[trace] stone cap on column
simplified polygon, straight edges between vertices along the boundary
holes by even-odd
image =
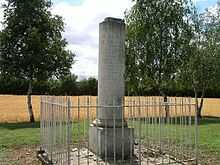
[[[119,18],[107,17],[104,19],[104,22],[112,22],[117,23],[124,24],[124,20]]]

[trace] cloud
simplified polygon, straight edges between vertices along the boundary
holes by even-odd
[[[3,11],[2,4],[6,1],[4,0],[0,0],[0,30],[2,30],[3,26],[2,27],[3,15]]]
[[[105,17],[111,17],[124,18],[124,11],[131,6],[132,3],[131,0],[70,0],[53,0],[53,6],[51,10],[53,14],[58,14],[64,18],[65,26],[65,31],[62,36],[67,39],[68,43],[68,49],[72,50],[76,55],[76,61],[72,68],[72,72],[80,77],[88,77],[90,76],[97,77],[98,71],[98,51],[99,27],[99,23],[104,20]],[[3,11],[0,7],[0,20],[4,19],[3,18]],[[0,0],[1,5],[5,0]],[[2,25],[0,23],[0,30],[2,29]]]
[[[65,26],[65,31],[63,35],[67,40],[69,44],[68,48],[73,51],[76,55],[76,62],[73,66],[72,71],[80,77],[85,77],[92,76],[97,77],[98,71],[98,49],[99,27],[99,23],[104,20],[105,17],[111,17],[124,18],[124,11],[129,8],[130,8],[132,4],[131,0],[119,0],[121,1],[115,0],[85,0],[79,5],[74,5],[64,1],[59,2],[54,4],[52,9],[52,13],[60,15],[64,18]]]

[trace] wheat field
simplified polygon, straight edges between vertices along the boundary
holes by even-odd
[[[27,102],[27,96],[7,95],[0,95],[0,121],[1,123],[8,122],[21,122],[28,121]],[[213,116],[220,117],[220,99],[208,98],[206,98],[204,102],[203,113],[203,115],[208,116]],[[40,96],[32,96],[32,100],[34,113],[36,120],[39,120],[40,114]],[[76,96],[72,96],[72,100],[73,104],[77,105],[78,103],[78,97]],[[86,104],[86,99],[85,95],[80,97],[81,104]],[[90,97],[90,98],[92,105],[96,105],[96,97]],[[92,113],[92,118],[96,117],[95,116],[95,109],[91,109]],[[80,116],[81,118],[85,115],[86,111],[84,111]]]

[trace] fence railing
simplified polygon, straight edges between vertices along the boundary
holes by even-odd
[[[195,104],[191,98],[168,98],[165,103],[163,97],[126,97],[121,105],[114,105],[114,100],[112,105],[97,105],[98,101],[96,97],[82,96],[72,100],[68,97],[48,96],[41,96],[41,150],[38,155],[41,160],[46,164],[58,164],[62,165],[83,164],[144,164],[148,165],[159,164],[197,164],[197,148],[198,138],[196,110]],[[110,132],[104,131],[102,136],[104,137],[102,143],[104,153],[92,152],[90,149],[92,145],[96,145],[91,143],[89,131],[92,123],[97,118],[98,114],[96,113],[99,108],[104,108],[110,111],[113,118],[112,123],[113,135],[110,135]],[[117,116],[118,110],[122,111],[120,134],[120,138],[116,132],[119,129],[117,124],[118,120]],[[122,142],[122,144],[118,143],[118,139],[125,139],[129,137],[129,143]],[[131,128],[130,135],[126,134],[125,127]],[[109,147],[112,147],[113,156],[109,156]],[[97,151],[103,150],[97,144]],[[129,149],[129,157],[125,156]],[[118,157],[118,149],[121,153]],[[107,123],[103,128],[107,127]],[[100,126],[96,125],[97,129]],[[108,139],[111,137],[112,141]],[[126,146],[128,143],[130,147]]]

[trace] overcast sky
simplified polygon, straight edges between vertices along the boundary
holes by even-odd
[[[105,17],[110,17],[124,18],[124,11],[132,6],[131,0],[52,0],[54,4],[52,9],[52,13],[60,15],[64,18],[65,26],[65,31],[63,35],[68,41],[68,49],[72,50],[76,54],[75,63],[72,69],[72,73],[76,74],[80,78],[78,79],[86,78],[90,76],[97,77],[98,67],[98,27],[99,22],[103,21]],[[204,10],[204,9],[215,5],[218,0],[194,0],[196,3],[200,11]],[[2,11],[0,8],[0,20],[2,20]],[[1,4],[4,0],[0,0]],[[0,27],[1,30],[1,24]]]

